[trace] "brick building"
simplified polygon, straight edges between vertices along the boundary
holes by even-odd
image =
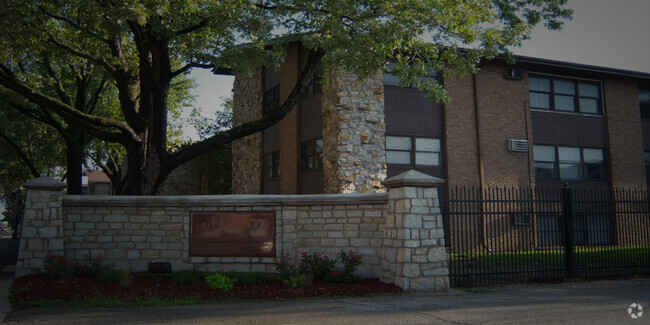
[[[399,87],[395,76],[379,73],[365,81],[358,81],[355,75],[328,70],[330,83],[322,85],[314,84],[309,95],[281,122],[263,132],[239,140],[233,144],[233,193],[267,193],[295,194],[369,192],[385,191],[381,181],[411,168],[444,179],[448,186],[505,186],[536,187],[559,186],[566,182],[575,187],[621,188],[646,189],[650,162],[650,74],[517,56],[517,65],[509,66],[499,59],[483,62],[475,76],[445,78],[432,74],[447,90],[450,100],[447,104],[439,104],[427,98],[423,92],[407,87]],[[284,100],[292,89],[306,60],[307,51],[295,43],[287,45],[287,56],[279,71],[265,67],[251,77],[236,77],[234,88],[234,123],[238,124],[258,118]]]

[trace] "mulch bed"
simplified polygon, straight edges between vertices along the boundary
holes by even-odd
[[[132,285],[125,287],[119,284],[106,284],[95,278],[86,278],[82,277],[60,280],[51,280],[42,275],[29,275],[18,278],[13,282],[11,301],[19,305],[35,301],[50,300],[59,300],[68,301],[72,299],[79,299],[97,297],[126,299],[143,298],[154,296],[165,300],[178,299],[189,297],[198,297],[203,300],[237,299],[260,299],[301,298],[319,296],[362,296],[382,294],[394,294],[404,292],[399,288],[391,284],[380,283],[377,279],[363,279],[356,283],[338,283],[316,282],[311,285],[300,287],[293,287],[278,283],[258,285],[244,285],[236,284],[234,288],[227,292],[211,289],[204,280],[192,285],[179,285],[174,280],[167,278],[161,278],[157,288],[153,279],[140,277],[136,275]]]

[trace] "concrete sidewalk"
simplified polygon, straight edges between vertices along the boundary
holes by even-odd
[[[390,296],[337,299],[313,299],[260,302],[241,301],[212,305],[172,307],[123,308],[119,309],[27,309],[12,311],[4,321],[9,324],[219,324],[393,324],[650,324],[650,313],[633,320],[628,313],[628,308],[634,303],[650,308],[650,278],[624,281],[602,281],[598,282],[516,286],[467,290],[453,290],[447,293],[429,293],[423,292]]]

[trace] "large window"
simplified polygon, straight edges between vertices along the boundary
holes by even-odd
[[[276,151],[271,153],[263,155],[264,177],[267,178],[280,177],[280,166],[279,151]]]
[[[388,164],[423,166],[435,167],[440,166],[440,160],[441,148],[440,139],[404,136],[386,136],[386,158]]]
[[[395,63],[389,63],[387,68],[387,72],[384,72],[384,80],[383,84],[386,86],[392,86],[401,87],[404,85],[400,85],[400,81],[399,77],[395,74],[391,73],[395,68]],[[419,81],[429,82],[429,81],[437,79],[438,75],[436,71],[431,70],[427,72],[426,76],[420,78]],[[417,88],[417,83],[413,83],[405,86],[407,88]]]
[[[597,148],[588,148],[540,145],[534,145],[534,158],[535,174],[536,178],[545,179],[584,180],[607,180],[604,150]]]
[[[302,171],[318,170],[322,168],[322,142],[321,138],[316,140],[312,140],[302,143],[301,148],[301,161]]]
[[[279,86],[276,86],[264,92],[263,112],[265,115],[268,114],[279,107],[280,96],[279,91]]]
[[[578,80],[537,75],[529,75],[530,106],[534,109],[551,110],[563,112],[573,112],[589,114],[602,114],[602,104],[600,87],[600,83],[591,81]]]

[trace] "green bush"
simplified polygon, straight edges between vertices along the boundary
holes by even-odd
[[[228,291],[232,289],[237,281],[236,279],[228,278],[230,277],[218,273],[206,276],[205,280],[208,284],[210,288],[223,291]]]
[[[297,275],[310,275],[311,279],[317,281],[340,282],[355,282],[359,280],[354,274],[360,263],[361,257],[352,251],[341,251],[337,258],[333,260],[327,256],[315,253],[311,254],[303,253],[299,265],[295,267],[287,263],[279,262],[276,267],[279,277],[285,284],[295,286],[293,284],[299,282]]]
[[[204,279],[206,275],[205,273],[192,270],[183,270],[174,272],[169,275],[177,284],[182,285],[190,285],[198,283],[200,280]]]
[[[253,285],[266,284],[273,283],[278,281],[277,275],[258,272],[241,272],[230,271],[226,272],[222,272],[220,273],[229,277],[237,280],[237,283],[244,285]]]
[[[58,256],[50,254],[46,258],[44,262],[45,270],[45,276],[50,279],[60,279],[71,276],[66,268],[66,264],[63,256]]]
[[[98,275],[102,267],[103,254],[100,254],[93,256],[86,254],[84,257],[84,262],[85,263],[81,264],[75,261],[72,265],[72,274],[77,277],[94,277]]]
[[[313,284],[314,276],[311,274],[295,274],[289,276],[282,281],[284,285],[295,287],[301,287]]]
[[[99,280],[104,283],[111,284],[118,283],[120,280],[120,271],[116,270],[114,267],[104,266],[99,270],[98,277]]]

